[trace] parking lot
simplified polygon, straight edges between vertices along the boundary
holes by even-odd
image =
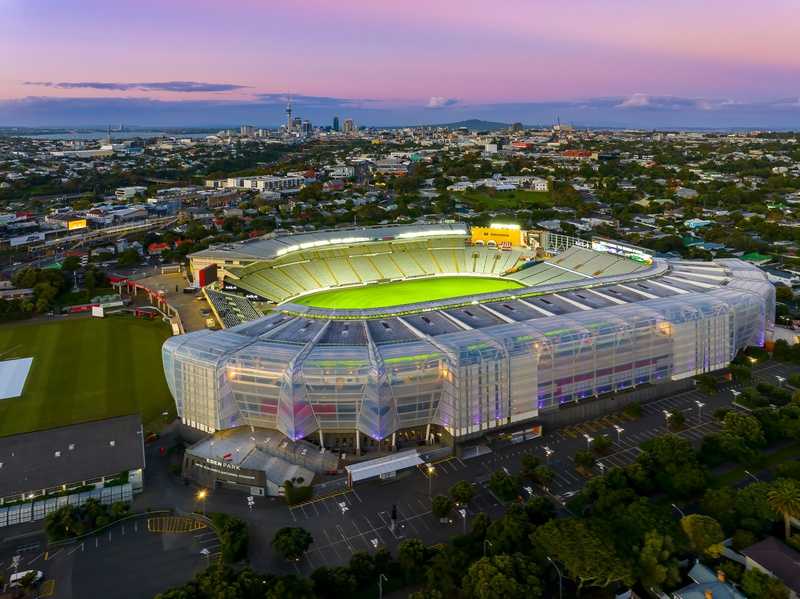
[[[523,454],[534,454],[553,468],[555,479],[548,491],[561,503],[582,488],[587,479],[576,471],[573,459],[575,452],[588,446],[586,435],[595,438],[606,434],[612,442],[611,451],[597,459],[594,473],[599,474],[606,469],[633,463],[640,452],[639,445],[667,432],[665,412],[682,412],[685,417],[684,427],[675,433],[698,445],[704,436],[720,430],[720,425],[712,416],[719,407],[731,409],[735,385],[725,382],[717,393],[708,395],[692,390],[644,404],[641,419],[631,420],[615,414],[546,434],[542,438],[494,449],[484,446],[469,458],[451,457],[434,463],[434,475],[429,478],[424,467],[401,474],[395,482],[373,481],[356,485],[354,489],[289,508],[290,525],[304,527],[312,533],[314,541],[309,552],[294,568],[306,574],[323,565],[332,566],[346,563],[355,551],[373,552],[382,547],[393,549],[405,538],[419,538],[430,544],[443,541],[465,529],[475,514],[485,512],[494,517],[500,516],[505,508],[488,489],[488,479],[494,471],[503,468],[514,474],[520,470]],[[468,507],[467,521],[455,510],[448,523],[441,523],[432,515],[430,495],[444,494],[459,480],[473,481],[477,494]],[[781,364],[770,363],[754,371],[757,381],[776,383],[775,375],[786,377],[799,369]],[[395,506],[398,518],[393,530],[390,514]]]
[[[55,599],[82,599],[90,597],[111,597],[123,599],[139,599],[153,596],[174,586],[183,584],[211,561],[219,558],[219,541],[215,533],[205,526],[190,526],[185,523],[190,518],[139,518],[120,523],[82,541],[49,547],[43,537],[37,537],[22,543],[7,543],[0,547],[0,571],[7,575],[14,570],[14,561],[18,572],[31,569],[44,572],[44,580],[39,589],[40,597],[51,597]]]

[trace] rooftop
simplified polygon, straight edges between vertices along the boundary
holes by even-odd
[[[4,497],[81,481],[145,467],[141,422],[139,415],[129,415],[22,434],[0,437],[0,497]]]

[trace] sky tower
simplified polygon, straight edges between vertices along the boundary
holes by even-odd
[[[287,118],[287,122],[286,127],[287,131],[292,131],[292,114],[291,97],[290,93],[287,97],[287,103],[285,111]]]

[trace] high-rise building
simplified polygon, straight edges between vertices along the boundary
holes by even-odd
[[[295,117],[291,120],[290,129],[291,131],[295,132],[299,132],[301,131],[302,123],[302,119],[299,117]]]
[[[343,132],[346,134],[355,133],[356,129],[353,119],[348,118],[343,121]]]
[[[339,117],[334,115],[332,127],[333,131],[337,132],[340,130],[340,126]]]
[[[301,127],[301,131],[303,136],[311,136],[313,132],[313,127],[310,121],[306,120],[303,120],[302,123]]]
[[[254,136],[255,132],[255,127],[251,125],[241,125],[240,128],[240,135],[249,137]]]

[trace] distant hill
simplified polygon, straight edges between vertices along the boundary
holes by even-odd
[[[437,127],[443,127],[451,129],[465,128],[474,131],[492,131],[510,128],[511,124],[507,123],[488,121],[476,119],[470,119],[451,123],[433,125]]]

